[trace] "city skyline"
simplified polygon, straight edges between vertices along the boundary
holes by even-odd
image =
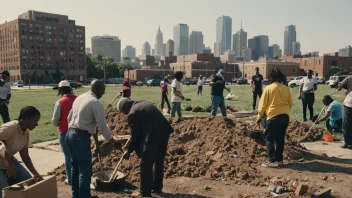
[[[90,47],[90,40],[93,36],[106,34],[119,36],[122,46],[131,45],[136,47],[137,55],[140,54],[143,43],[147,41],[154,47],[155,30],[159,23],[163,30],[164,42],[173,38],[173,26],[180,23],[188,24],[190,31],[202,31],[204,36],[204,45],[213,47],[216,36],[216,18],[224,15],[232,18],[232,33],[237,31],[242,18],[248,38],[252,38],[257,35],[268,35],[270,39],[269,45],[278,44],[283,50],[283,31],[286,26],[293,24],[297,27],[302,54],[311,51],[319,51],[321,55],[325,53],[337,52],[341,48],[352,44],[352,39],[349,34],[352,30],[350,26],[346,25],[347,21],[352,15],[347,9],[352,6],[352,1],[342,0],[332,5],[330,1],[322,0],[319,4],[319,11],[311,12],[310,9],[317,3],[300,0],[294,2],[273,0],[269,2],[255,1],[250,2],[223,0],[215,2],[207,0],[201,5],[196,2],[192,2],[180,0],[179,4],[171,6],[163,1],[155,0],[148,2],[141,1],[119,2],[108,0],[102,5],[97,4],[89,0],[85,1],[81,0],[73,1],[64,0],[47,4],[42,0],[35,0],[28,2],[24,1],[19,4],[15,2],[7,2],[6,7],[0,14],[0,24],[15,19],[17,15],[31,9],[39,11],[69,15],[86,27],[86,47]],[[116,7],[128,8],[133,7],[135,11],[132,17],[126,9],[120,9],[116,13]],[[251,8],[251,13],[246,9],[237,10],[233,12],[233,7],[240,4],[244,8]],[[331,16],[325,15],[332,10],[340,10]],[[182,15],[173,13],[172,10],[182,10]],[[80,9],[84,3],[86,9]],[[267,14],[260,14],[264,9]],[[160,19],[160,15],[168,16]]]

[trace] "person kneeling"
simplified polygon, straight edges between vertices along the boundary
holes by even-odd
[[[32,131],[38,124],[40,117],[40,112],[35,107],[27,106],[21,109],[20,114],[17,120],[3,124],[0,128],[0,141],[2,141],[6,149],[4,157],[0,155],[0,197],[2,197],[2,191],[4,188],[26,180],[32,177],[28,171],[13,157],[19,151],[22,160],[26,166],[34,176],[40,180],[43,179],[34,167],[28,152],[29,142],[29,131]]]
[[[324,105],[328,107],[326,113],[323,117],[318,120],[317,120],[316,124],[318,124],[323,121],[326,120],[326,128],[327,128],[329,132],[341,132],[342,124],[342,105],[338,102],[332,99],[331,96],[327,95],[325,95],[322,101],[323,101]]]

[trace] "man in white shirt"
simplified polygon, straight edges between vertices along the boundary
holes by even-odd
[[[90,91],[77,97],[73,104],[73,105],[68,117],[68,132],[66,138],[66,142],[69,148],[72,164],[72,198],[90,198],[90,185],[92,173],[92,158],[90,137],[93,135],[97,145],[96,125],[98,126],[102,135],[116,147],[114,148],[121,148],[121,146],[111,134],[106,121],[104,113],[104,106],[99,101],[105,92],[105,86],[102,81],[95,80],[91,84]],[[99,148],[98,144],[96,148]]]
[[[172,87],[171,98],[171,118],[174,118],[177,111],[178,116],[181,120],[182,116],[181,111],[181,102],[185,99],[183,95],[182,94],[182,86],[181,81],[183,78],[183,72],[179,71],[174,74],[175,78],[172,82],[171,87]]]
[[[314,119],[313,118],[314,113],[313,110],[313,106],[315,99],[315,95],[314,93],[317,89],[317,78],[313,77],[313,71],[311,70],[309,70],[307,76],[301,79],[300,84],[299,90],[298,99],[302,99],[303,111],[303,121],[305,122],[307,121],[306,112],[307,107],[308,107],[310,114],[310,120]]]
[[[11,97],[11,86],[9,82],[10,78],[10,73],[7,71],[3,71],[1,75],[2,79],[1,81],[0,79],[0,114],[3,120],[3,123],[6,123],[10,121],[9,113],[8,109],[8,105]]]

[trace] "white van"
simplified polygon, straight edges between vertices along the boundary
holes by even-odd
[[[335,88],[347,77],[348,77],[347,75],[343,75],[341,76],[331,76],[327,82],[330,87],[331,88]]]

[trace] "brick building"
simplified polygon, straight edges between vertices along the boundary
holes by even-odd
[[[347,72],[352,72],[352,57],[344,57],[338,56],[337,56],[336,52],[335,55],[313,56],[287,56],[281,57],[281,60],[283,60],[291,62],[296,62],[300,64],[301,74],[305,73],[309,70],[313,70],[314,74],[315,75],[319,75],[317,76],[328,78],[332,75],[335,75],[330,72],[331,65],[332,66],[338,66],[342,68],[346,69]]]
[[[263,60],[260,59],[258,62],[248,62],[244,64],[244,68],[242,63],[238,65],[239,71],[239,72],[242,76],[242,72],[244,72],[244,76],[251,81],[251,77],[256,74],[255,73],[255,68],[258,67],[259,69],[260,74],[262,74],[264,79],[267,79],[269,74],[270,70],[274,68],[279,68],[281,72],[285,75],[286,75],[287,79],[291,79],[296,76],[300,74],[300,63],[281,61],[269,61],[265,59]]]
[[[68,16],[34,11],[31,10],[23,14],[19,15],[18,19],[5,23],[0,25],[0,71],[7,70],[11,73],[11,81],[23,80],[27,82],[29,76],[32,82],[39,83],[52,79],[52,72],[54,74],[57,66],[66,78],[85,81],[86,79],[85,39],[85,27],[76,25],[74,20],[69,19]]]
[[[141,69],[126,71],[124,73],[124,77],[132,80],[143,81],[143,82],[148,80],[151,79],[158,79],[168,75],[173,76],[174,72],[168,67],[169,68],[147,68],[151,66],[146,66]]]

